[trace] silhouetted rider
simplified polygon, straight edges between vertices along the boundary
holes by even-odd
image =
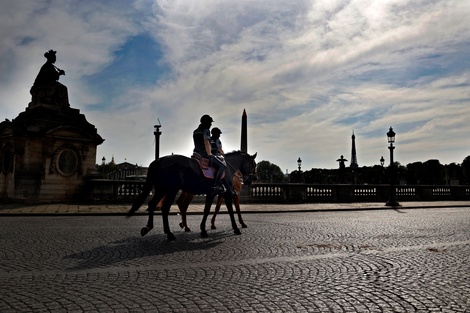
[[[214,127],[213,129],[212,127],[211,134],[212,136],[210,137],[211,151],[213,155],[221,155],[223,156],[225,154],[222,148],[222,143],[220,139],[220,136],[222,133],[220,129],[216,127]]]
[[[193,135],[194,147],[195,145],[194,152],[199,153],[202,157],[210,159],[210,163],[216,170],[214,182],[214,186],[212,188],[212,193],[217,194],[225,192],[225,188],[220,184],[222,176],[225,170],[225,164],[214,155],[212,154],[210,140],[210,132],[209,130],[212,124],[213,120],[209,115],[203,115],[200,120],[200,124],[196,130],[194,130]]]

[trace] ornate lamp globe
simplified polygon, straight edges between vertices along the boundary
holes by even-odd
[[[391,126],[388,132],[387,131],[388,143],[393,144],[395,141],[395,134],[396,136],[395,132],[394,132],[392,127]]]

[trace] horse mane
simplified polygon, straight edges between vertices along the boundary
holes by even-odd
[[[225,154],[247,154],[249,153],[243,152],[240,150],[234,150]]]

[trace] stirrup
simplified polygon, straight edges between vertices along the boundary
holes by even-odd
[[[226,192],[225,186],[223,185],[219,186],[215,186],[211,188],[211,191],[213,195],[215,195],[222,194]]]

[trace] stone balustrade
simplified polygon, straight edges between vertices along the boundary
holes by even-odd
[[[390,196],[390,185],[377,185],[321,184],[280,184],[258,183],[250,186],[245,186],[241,193],[241,201],[245,203],[338,203],[361,202],[386,202]],[[397,201],[461,201],[470,200],[470,185],[456,185],[442,186],[432,185],[395,185]],[[88,200],[97,202],[102,201],[131,202],[141,192],[144,182],[140,181],[122,181],[114,180],[94,179],[87,182]],[[195,197],[195,201],[204,201],[204,197]]]

